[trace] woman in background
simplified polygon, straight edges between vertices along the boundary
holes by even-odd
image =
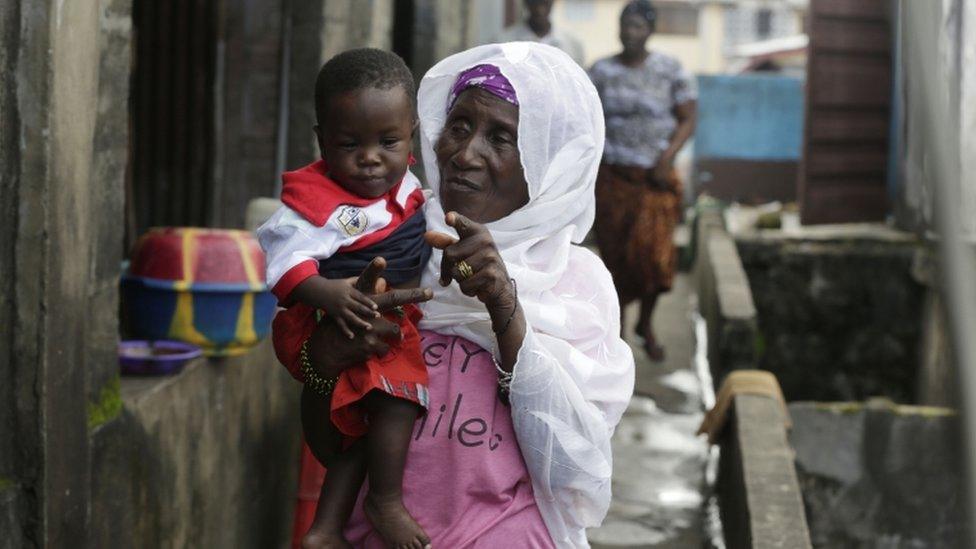
[[[622,308],[634,300],[640,300],[640,314],[635,333],[645,339],[645,349],[652,360],[663,360],[665,352],[654,337],[652,315],[658,296],[671,289],[676,263],[676,251],[672,241],[674,229],[680,218],[682,184],[674,169],[674,158],[694,131],[696,115],[696,92],[692,79],[677,60],[660,52],[648,50],[646,43],[655,29],[656,11],[648,0],[633,0],[624,7],[620,20],[620,36],[623,52],[597,61],[589,72],[602,101],[606,124],[606,144],[596,188],[596,238],[603,260],[612,274]]]

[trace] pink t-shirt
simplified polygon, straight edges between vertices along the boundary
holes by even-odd
[[[550,548],[554,546],[536,505],[530,479],[515,437],[509,408],[497,398],[497,375],[488,351],[463,338],[421,331],[423,357],[429,372],[429,412],[416,422],[404,474],[404,504],[431,538],[433,548],[494,548],[499,547]],[[382,548],[382,542],[362,513],[362,493],[346,529],[347,538],[355,547]]]

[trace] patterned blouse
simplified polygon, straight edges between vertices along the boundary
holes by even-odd
[[[603,162],[609,164],[650,168],[654,167],[663,151],[667,149],[671,137],[677,126],[674,107],[697,98],[697,93],[693,79],[683,68],[676,58],[651,50],[642,66],[634,68],[625,66],[615,56],[602,59],[594,64],[589,73],[602,101],[606,123],[606,141]]]

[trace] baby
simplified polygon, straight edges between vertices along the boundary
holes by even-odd
[[[376,256],[386,259],[384,277],[392,287],[416,287],[431,250],[423,238],[426,227],[422,206],[424,199],[418,179],[410,173],[412,137],[417,126],[413,76],[401,58],[392,53],[368,48],[348,51],[334,57],[321,68],[315,86],[316,134],[322,160],[283,175],[282,206],[258,231],[258,238],[267,256],[267,280],[282,306],[294,308],[287,315],[310,307],[335,321],[348,338],[370,328],[369,319],[379,316],[376,304],[354,287],[354,279]],[[370,486],[364,501],[364,513],[387,544],[396,547],[423,547],[429,544],[428,536],[406,511],[401,496],[403,470],[414,421],[427,407],[427,373],[420,352],[420,338],[416,327],[421,315],[416,305],[408,305],[387,317],[398,323],[404,339],[385,356],[345,370],[336,381],[321,378],[309,367],[303,346],[302,373],[307,388],[327,397],[331,391],[331,421],[343,435],[347,450],[362,437],[366,452],[344,451],[329,464],[313,528],[321,547],[349,547],[342,532],[367,471]]]

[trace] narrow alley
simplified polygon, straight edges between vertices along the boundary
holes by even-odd
[[[654,328],[667,353],[664,362],[654,363],[648,358],[634,332],[638,305],[632,304],[625,317],[625,335],[633,350],[637,367],[635,393],[628,411],[615,431],[613,500],[608,518],[602,527],[590,531],[589,537],[594,548],[674,548],[707,547],[708,530],[705,519],[705,474],[709,451],[707,443],[695,435],[712,389],[703,383],[696,364],[697,339],[695,333],[696,299],[690,273],[678,273],[673,290],[661,297],[654,316]],[[685,233],[679,230],[675,240],[685,239]]]

